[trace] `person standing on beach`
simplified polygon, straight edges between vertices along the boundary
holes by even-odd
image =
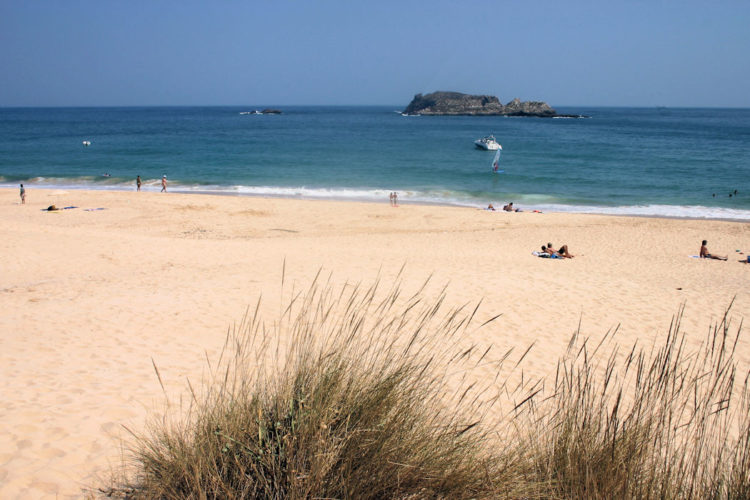
[[[25,204],[26,192],[24,187],[23,184],[20,184],[20,192],[21,204]]]
[[[141,190],[141,186],[142,182],[140,176],[141,175],[137,175],[136,183],[137,187],[137,191],[139,191]]]
[[[161,192],[166,192],[167,190],[167,179],[166,175],[163,175],[161,183],[162,183],[162,187]]]

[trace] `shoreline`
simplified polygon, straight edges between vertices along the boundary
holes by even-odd
[[[676,313],[684,306],[682,325],[688,349],[701,344],[709,327],[723,317],[729,304],[732,326],[750,317],[750,265],[736,262],[750,253],[750,225],[744,222],[556,213],[508,212],[407,203],[396,209],[385,203],[288,199],[263,197],[99,190],[33,190],[28,191],[26,206],[19,205],[18,189],[0,189],[0,249],[4,255],[0,349],[0,416],[7,432],[0,436],[0,498],[81,498],[81,488],[95,486],[120,459],[120,440],[129,437],[125,428],[139,431],[165,407],[165,393],[173,403],[190,401],[185,379],[198,387],[222,349],[227,332],[240,323],[248,308],[256,308],[269,324],[279,317],[280,306],[320,275],[335,290],[380,281],[384,290],[397,283],[404,299],[422,289],[428,302],[444,293],[447,309],[480,304],[475,325],[461,334],[460,345],[494,348],[469,376],[489,385],[498,375],[495,362],[510,349],[518,356],[532,345],[521,366],[527,380],[555,375],[555,361],[564,354],[572,334],[590,338],[593,346],[614,329],[618,345],[652,345],[666,333]],[[568,245],[574,259],[540,259],[530,253],[550,241]],[[750,341],[745,333],[735,346],[740,372],[750,368]],[[729,255],[729,262],[694,259],[703,238],[712,252]],[[52,212],[42,210],[52,204],[79,208]],[[477,326],[499,313],[498,319],[482,329]],[[158,366],[163,388],[153,368]]]
[[[610,207],[598,206],[591,206],[592,210],[588,211],[584,205],[569,205],[573,210],[555,210],[560,204],[551,204],[555,207],[550,210],[549,205],[540,204],[538,205],[526,205],[522,212],[532,212],[538,210],[544,213],[562,213],[580,215],[593,215],[619,217],[639,217],[652,218],[738,222],[745,223],[750,222],[750,210],[736,209],[728,209],[718,206],[713,207],[705,206],[677,205],[626,205]],[[279,193],[261,193],[202,190],[198,189],[194,190],[177,187],[169,190],[168,194],[183,194],[188,195],[241,197],[279,199],[284,200],[347,202],[380,204],[381,200],[374,198],[363,198],[340,196],[287,195]],[[659,206],[681,208],[690,208],[712,210],[731,210],[747,212],[747,216],[741,217],[704,217],[685,215],[627,213],[628,208],[634,209],[645,206]],[[29,183],[26,188],[38,191],[62,191],[66,190],[77,191],[136,193],[135,189],[122,187],[102,188],[98,189],[87,186],[54,186],[36,187]],[[411,200],[402,198],[398,201],[402,205],[412,205],[463,208],[471,208],[479,210],[485,210],[487,206],[457,202],[443,202],[436,200]],[[153,189],[145,188],[142,192],[159,193],[161,187],[154,184]],[[17,186],[0,185],[0,189],[17,190]],[[625,209],[623,213],[606,212],[613,209]],[[500,207],[496,207],[496,211],[502,211],[502,202],[497,202]]]

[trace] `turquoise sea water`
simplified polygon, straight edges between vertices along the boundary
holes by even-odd
[[[489,117],[403,117],[392,107],[282,107],[282,115],[240,114],[256,107],[48,108],[0,108],[0,187],[15,187],[22,181],[30,191],[37,187],[134,190],[135,175],[141,175],[147,190],[159,190],[161,175],[168,175],[170,191],[385,201],[390,191],[398,191],[401,203],[422,202],[483,207],[511,202],[524,209],[624,214],[724,218],[750,220],[750,109],[558,108],[558,112],[590,115],[585,119],[552,119]],[[490,166],[494,153],[475,149],[473,140],[492,133],[502,145],[501,174],[492,174]]]

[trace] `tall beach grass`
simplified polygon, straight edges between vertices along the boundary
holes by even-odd
[[[477,381],[471,374],[479,365],[504,371],[503,362],[522,366],[524,353],[516,356],[466,342],[467,332],[495,330],[497,316],[479,320],[478,307],[446,308],[444,294],[429,302],[421,290],[407,298],[397,285],[386,291],[378,287],[344,286],[339,290],[317,279],[307,291],[293,294],[272,324],[264,324],[257,307],[228,335],[221,359],[211,367],[212,377],[197,387],[190,386],[190,405],[153,421],[145,431],[136,433],[122,477],[99,490],[108,496],[132,498],[268,498],[750,498],[750,406],[747,367],[738,368],[734,353],[742,327],[730,325],[728,316],[712,328],[699,349],[690,350],[677,316],[663,339],[653,345],[618,348],[608,337],[596,346],[574,334],[567,351],[558,362],[555,379],[527,381],[510,390],[506,380]]]
[[[665,337],[650,346],[633,346],[622,354],[616,347],[606,354],[601,345],[592,348],[587,340],[572,339],[567,354],[558,364],[550,395],[530,400],[516,419],[526,425],[518,434],[528,447],[527,458],[532,461],[535,481],[541,485],[540,496],[558,498],[750,498],[750,407],[748,397],[748,366],[739,371],[734,356],[742,325],[732,333],[727,313],[709,332],[699,349],[690,351],[680,325],[681,309]]]

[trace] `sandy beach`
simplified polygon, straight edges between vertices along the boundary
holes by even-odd
[[[431,276],[426,295],[436,295],[447,285],[447,305],[482,302],[479,317],[503,316],[465,341],[496,345],[499,351],[535,344],[524,364],[525,374],[540,377],[550,373],[580,323],[581,334],[597,339],[619,325],[617,339],[622,345],[647,344],[666,333],[673,317],[684,303],[683,329],[696,346],[734,300],[729,316],[735,326],[750,316],[750,264],[740,263],[750,252],[750,224],[743,222],[623,217],[553,213],[506,213],[467,208],[363,203],[145,192],[40,190],[27,185],[27,203],[21,206],[17,190],[0,189],[0,250],[0,395],[0,498],[80,498],[86,488],[99,486],[121,459],[120,440],[129,429],[141,430],[149,415],[163,406],[163,393],[152,364],[157,364],[168,391],[179,397],[187,380],[200,380],[206,369],[206,359],[217,355],[228,330],[262,294],[261,313],[272,322],[289,290],[305,288],[320,270],[337,288],[349,283],[391,282],[403,267],[402,288],[413,293]],[[567,245],[576,258],[559,260],[537,258],[530,253],[549,241]],[[728,262],[693,258],[705,238],[712,252],[729,256]],[[745,334],[738,346],[738,359],[745,373],[750,365],[750,341]],[[486,367],[476,375],[491,380],[495,373]],[[42,210],[52,205],[77,207],[53,212]]]

